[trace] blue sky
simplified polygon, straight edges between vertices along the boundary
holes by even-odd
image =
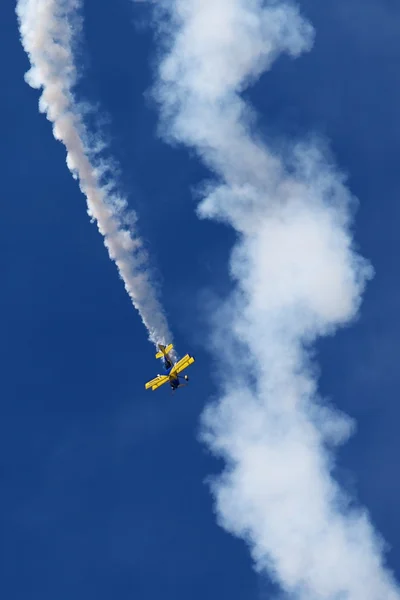
[[[111,153],[121,166],[120,184],[139,216],[139,225],[161,284],[162,298],[179,350],[196,355],[189,389],[173,397],[165,390],[146,395],[143,384],[156,370],[153,348],[95,228],[87,218],[85,200],[65,165],[65,149],[53,139],[50,124],[37,110],[38,93],[27,86],[22,77],[30,65],[20,45],[13,5],[0,4],[1,43],[7,77],[1,93],[3,186],[1,352],[2,359],[0,441],[1,446],[2,596],[8,599],[131,598],[215,598],[223,596],[237,600],[270,596],[270,584],[254,572],[246,545],[217,526],[206,478],[222,466],[198,440],[199,418],[205,406],[218,392],[214,361],[208,350],[210,297],[227,294],[231,287],[227,264],[235,234],[227,227],[196,217],[193,188],[209,174],[191,150],[169,147],[157,137],[158,110],[146,94],[154,79],[156,49],[146,7],[118,0],[111,11],[105,1],[86,0],[81,52],[84,66],[78,92],[106,114]],[[313,50],[294,62],[283,56],[246,94],[259,112],[259,127],[274,139],[303,137],[314,131],[328,138],[337,164],[348,174],[348,185],[360,201],[353,230],[358,248],[372,263],[377,273],[368,286],[358,322],[317,344],[321,393],[357,421],[357,431],[338,454],[337,478],[370,513],[371,519],[390,546],[388,565],[399,575],[400,525],[397,508],[400,496],[396,467],[400,444],[397,433],[398,347],[398,202],[399,174],[397,163],[400,127],[397,67],[400,58],[399,9],[391,2],[347,0],[323,5],[312,0],[300,4],[317,31]]]

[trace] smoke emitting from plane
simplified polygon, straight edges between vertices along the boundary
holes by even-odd
[[[239,94],[268,68],[282,52],[294,58],[313,47],[313,29],[292,3],[257,0],[168,0],[156,4],[154,21],[164,38],[155,95],[160,104],[164,136],[194,148],[218,179],[208,190],[198,209],[199,216],[220,220],[234,227],[240,235],[229,265],[237,289],[220,307],[214,319],[214,347],[221,362],[222,398],[203,413],[201,438],[226,462],[225,470],[212,484],[219,524],[248,543],[257,569],[268,571],[290,597],[306,600],[399,600],[398,586],[384,564],[384,547],[365,510],[351,502],[333,479],[334,449],[352,433],[352,420],[323,403],[317,392],[316,379],[309,349],[314,340],[352,321],[358,310],[366,281],[373,275],[371,266],[355,252],[350,228],[353,199],[342,178],[318,143],[297,143],[283,157],[272,151],[256,131],[254,112]],[[232,356],[226,354],[227,346],[233,348]]]
[[[111,259],[115,262],[126,289],[132,301],[149,333],[149,339],[155,343],[171,341],[171,337],[163,310],[157,298],[156,290],[149,273],[148,259],[141,240],[134,231],[137,216],[127,209],[127,202],[118,192],[111,164],[101,158],[101,150],[104,146],[103,140],[90,134],[85,126],[83,117],[85,109],[74,101],[73,90],[77,76],[73,55],[74,35],[81,28],[77,12],[81,3],[77,0],[18,0],[17,9],[22,43],[31,63],[31,68],[26,75],[26,80],[31,87],[42,89],[39,108],[53,124],[54,137],[63,143],[67,151],[67,164],[74,177],[79,180],[80,189],[86,196],[89,216],[96,221]]]

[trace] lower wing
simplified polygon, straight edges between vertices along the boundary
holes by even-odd
[[[194,357],[193,357],[188,354],[187,354],[173,366],[172,370],[171,368],[170,376],[177,375],[188,367],[195,362],[195,361]]]
[[[145,389],[150,389],[150,387],[153,391],[155,390],[164,384],[168,382],[169,378],[168,376],[162,376],[160,375],[145,384]]]

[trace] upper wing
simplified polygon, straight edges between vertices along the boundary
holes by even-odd
[[[170,372],[170,376],[179,374],[181,372],[195,362],[195,361],[194,357],[193,357],[188,354],[187,354],[180,360],[174,365]]]
[[[168,376],[164,376],[160,375],[158,376],[152,380],[146,383],[145,386],[146,389],[150,389],[150,387],[153,391],[167,382],[168,382],[169,378]]]

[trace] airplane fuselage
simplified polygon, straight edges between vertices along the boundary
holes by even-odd
[[[178,388],[180,384],[178,375],[174,376],[170,376],[170,373],[172,369],[173,365],[171,361],[166,357],[165,356],[164,363],[164,368],[165,372],[169,377],[169,383],[172,389],[174,389],[174,390]]]

